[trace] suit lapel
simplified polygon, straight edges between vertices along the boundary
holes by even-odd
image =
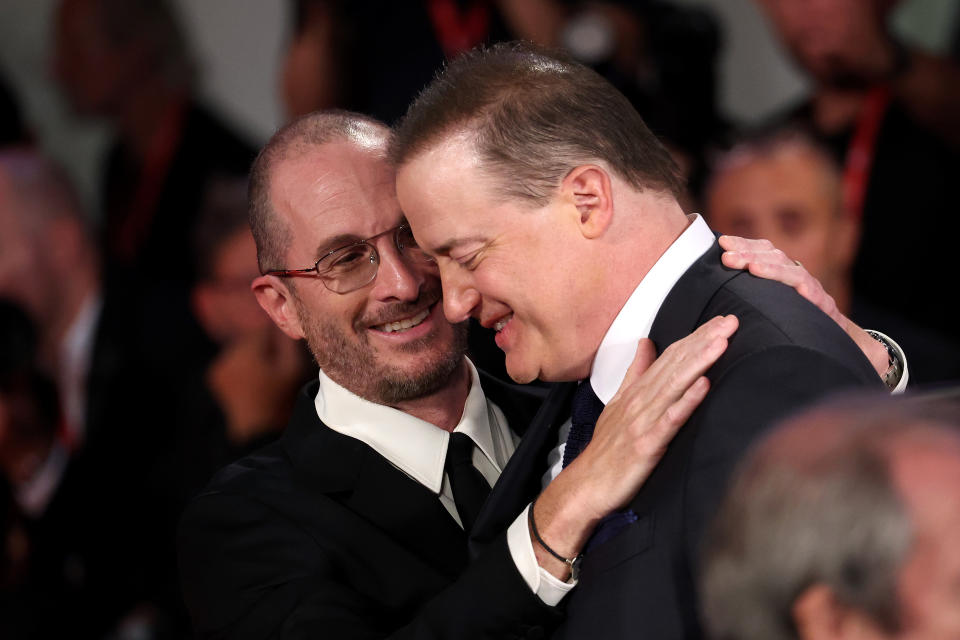
[[[569,417],[571,399],[577,383],[563,383],[553,387],[526,431],[520,443],[497,482],[479,515],[470,541],[472,554],[478,553],[481,548],[499,536],[535,496],[539,494],[541,487],[540,483],[548,453],[557,443],[557,429]]]
[[[442,574],[449,576],[458,575],[467,564],[466,536],[440,502],[437,496],[396,468],[363,442],[332,430],[319,420],[314,404],[319,382],[309,384],[301,393],[290,423],[282,439],[287,454],[299,479],[312,491],[335,499]]]
[[[731,279],[745,272],[726,268],[720,262],[721,248],[715,244],[689,268],[671,290],[658,312],[651,329],[650,336],[659,354],[671,344],[693,332],[701,322],[703,311],[719,288]],[[681,477],[688,457],[686,453],[694,441],[695,429],[684,426],[671,443],[665,455],[631,503],[631,508],[639,515],[655,511],[656,504],[667,496],[673,496],[677,488],[677,478]]]

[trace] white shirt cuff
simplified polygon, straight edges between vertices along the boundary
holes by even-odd
[[[569,582],[561,581],[538,565],[528,527],[528,505],[509,527],[507,533],[508,548],[519,572],[532,591],[548,606],[556,606],[569,591],[578,583],[574,579]]]

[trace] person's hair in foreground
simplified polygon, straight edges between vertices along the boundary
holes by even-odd
[[[904,568],[916,552],[919,538],[929,535],[916,518],[916,474],[902,471],[905,456],[944,454],[954,472],[960,470],[960,393],[937,398],[869,396],[837,399],[791,419],[759,444],[741,464],[705,543],[702,580],[704,618],[712,638],[719,640],[774,640],[817,637],[803,611],[805,598],[818,589],[838,608],[862,617],[878,634],[896,635],[923,618],[904,603],[911,591],[903,586]]]

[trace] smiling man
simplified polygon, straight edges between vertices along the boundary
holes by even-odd
[[[787,288],[724,267],[716,239],[700,217],[685,215],[677,201],[683,188],[673,161],[626,99],[594,72],[528,45],[508,43],[454,60],[421,94],[395,132],[390,153],[397,166],[397,194],[421,246],[437,260],[443,286],[445,313],[452,323],[472,316],[498,331],[497,343],[505,352],[508,372],[516,381],[589,379],[575,392],[562,470],[538,498],[529,518],[541,564],[582,559],[579,585],[566,600],[566,622],[559,635],[568,638],[699,637],[695,580],[698,543],[732,467],[751,440],[779,416],[839,387],[877,385],[876,373],[854,344],[830,319]],[[636,465],[620,429],[591,430],[599,410],[614,399],[640,340],[650,337],[660,352],[716,316],[738,317],[741,326],[709,373],[712,389],[702,406],[694,412],[639,493],[617,478],[629,477]],[[571,387],[558,388],[545,405],[561,413],[570,402]],[[583,522],[600,523],[593,536],[583,536]]]

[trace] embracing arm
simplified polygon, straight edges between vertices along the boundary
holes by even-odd
[[[179,529],[180,570],[184,595],[198,638],[264,639],[269,638],[475,638],[521,636],[532,627],[552,628],[562,614],[538,600],[516,570],[503,535],[497,540],[453,582],[434,574],[410,574],[406,554],[372,553],[361,562],[391,562],[392,584],[384,584],[365,574],[364,566],[351,566],[329,541],[319,540],[306,529],[271,508],[246,496],[210,491],[192,501]]]
[[[709,383],[703,375],[724,351],[738,324],[734,316],[713,318],[689,336],[669,347],[656,360],[652,343],[647,339],[640,342],[637,355],[620,389],[606,406],[597,423],[593,437],[581,454],[551,482],[534,503],[534,517],[540,538],[553,550],[568,559],[577,556],[601,519],[626,504],[638,491],[659,461],[673,437],[707,394]],[[564,581],[570,577],[570,566],[551,555],[530,531],[539,566]]]
[[[789,258],[766,239],[750,239],[725,235],[720,237],[719,244],[725,251],[721,258],[725,266],[736,269],[746,269],[755,276],[780,282],[795,289],[803,297],[816,306],[838,324],[862,351],[891,390],[898,393],[905,389],[909,376],[905,354],[893,340],[882,334],[878,337],[859,327],[839,310],[833,297],[825,291],[821,283],[815,278],[799,263]],[[888,380],[888,373],[894,364],[892,359],[898,359],[900,364],[899,376]]]

